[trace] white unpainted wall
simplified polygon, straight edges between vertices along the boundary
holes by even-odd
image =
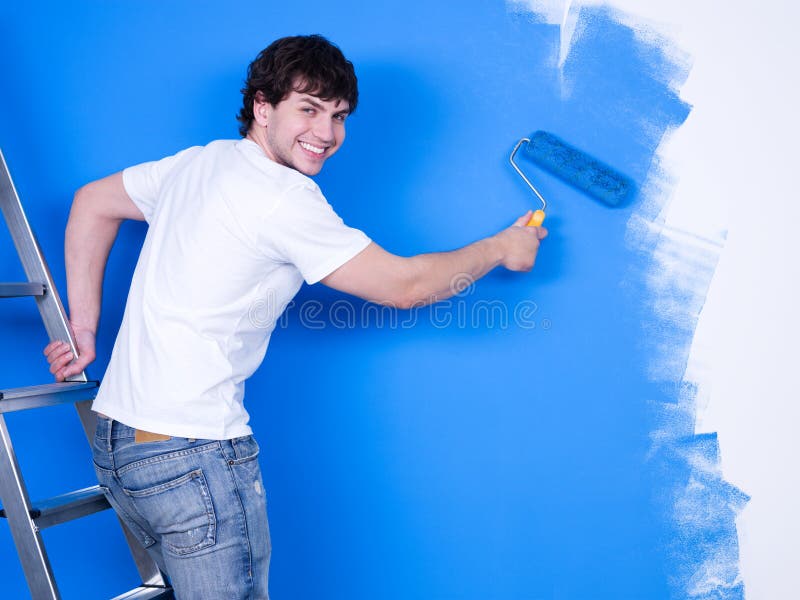
[[[725,479],[752,497],[737,521],[740,549],[740,565],[748,600],[771,600],[798,597],[796,581],[800,566],[800,395],[795,390],[800,369],[800,270],[795,237],[800,224],[800,189],[796,186],[800,138],[800,79],[795,59],[800,53],[800,5],[789,1],[612,0],[604,3],[620,10],[625,24],[654,27],[694,58],[691,73],[679,92],[694,107],[686,123],[661,147],[660,154],[667,170],[677,179],[665,215],[667,228],[692,233],[715,241],[726,228],[727,238],[697,327],[686,377],[699,385],[696,432],[718,432]],[[602,4],[593,0],[581,3],[567,0],[507,0],[515,11],[524,6],[562,28],[561,64],[569,51],[571,19],[581,5]]]

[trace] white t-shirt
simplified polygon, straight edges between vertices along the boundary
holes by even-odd
[[[319,281],[367,247],[371,240],[362,232],[346,226],[329,205],[314,182],[299,172],[272,162],[254,142],[246,139],[215,141],[206,146],[189,148],[170,157],[128,168],[123,173],[124,188],[146,218],[149,228],[132,280],[123,320],[103,382],[92,409],[137,429],[181,437],[227,439],[251,434],[249,417],[243,405],[244,382],[261,363],[277,319],[305,281],[310,284]]]

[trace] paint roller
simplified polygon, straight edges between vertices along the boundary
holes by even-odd
[[[544,220],[547,203],[543,196],[513,160],[517,152],[524,144],[526,156],[535,164],[568,184],[607,205],[615,207],[624,203],[633,193],[634,185],[631,179],[604,163],[548,132],[536,131],[528,138],[522,138],[515,146],[510,156],[510,163],[541,202],[542,208],[534,212],[527,226],[540,226]]]

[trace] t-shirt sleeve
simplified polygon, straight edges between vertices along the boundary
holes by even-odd
[[[184,150],[174,155],[159,160],[142,163],[123,170],[123,184],[127,193],[143,214],[146,221],[150,223],[156,207],[163,184],[170,174],[182,160],[189,157],[202,147],[196,146]]]
[[[278,259],[295,265],[307,283],[312,284],[321,280],[362,251],[371,243],[371,239],[360,230],[347,226],[334,211],[317,187],[312,184],[294,186],[285,193],[278,205],[270,214],[262,231],[261,243],[268,254]]]

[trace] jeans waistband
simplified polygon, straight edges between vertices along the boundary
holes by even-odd
[[[110,440],[112,439],[135,438],[135,429],[120,422],[98,414],[97,419],[96,436],[102,439]]]

